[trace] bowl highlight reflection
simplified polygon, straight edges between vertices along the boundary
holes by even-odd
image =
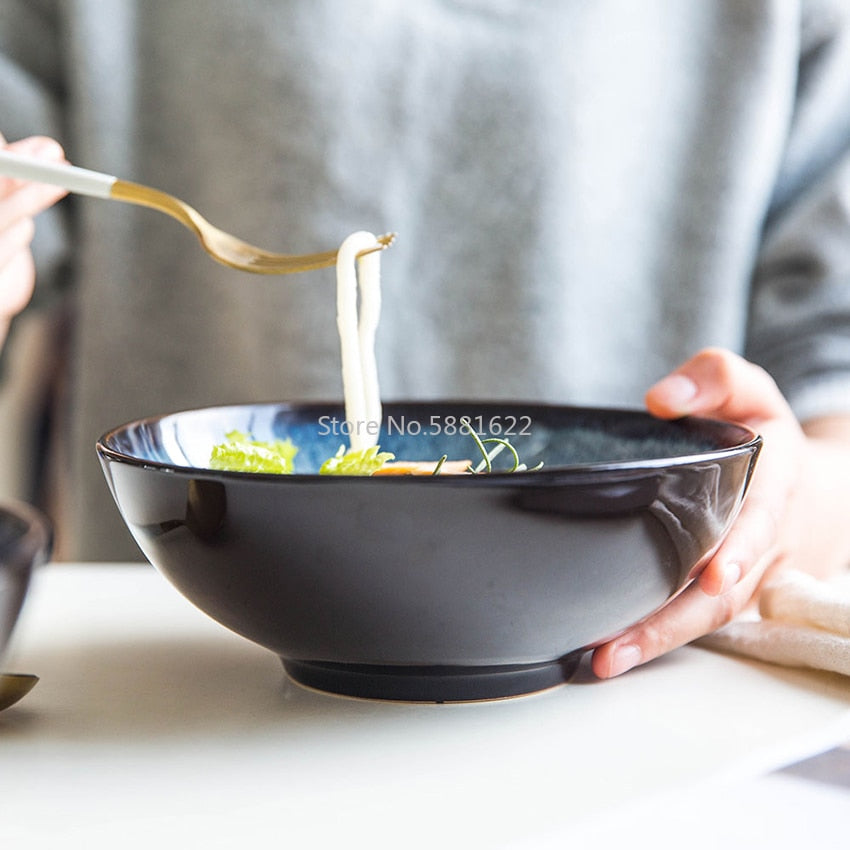
[[[148,418],[118,427],[101,437],[96,447],[110,488],[126,524],[147,558],[195,605],[228,628],[280,655],[290,677],[311,687],[353,696],[430,701],[489,699],[528,693],[567,681],[585,650],[611,637],[664,605],[696,575],[726,534],[740,507],[761,445],[760,438],[742,426],[696,419],[663,422],[641,412],[529,404],[435,402],[386,404],[380,447],[402,459],[477,458],[472,438],[457,427],[463,415],[479,430],[508,436],[526,464],[545,463],[542,471],[453,476],[319,477],[317,469],[345,440],[342,406],[330,404],[255,404],[208,408]],[[257,439],[290,438],[300,447],[293,476],[207,470],[211,448],[230,430],[246,431]]]
[[[0,659],[1,661],[25,600],[31,580],[33,569],[45,562],[51,553],[52,533],[47,519],[37,510],[29,505],[17,502],[0,503]]]

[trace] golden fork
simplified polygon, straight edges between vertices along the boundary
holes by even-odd
[[[244,271],[261,274],[285,274],[313,270],[335,265],[338,251],[298,255],[273,253],[256,247],[212,225],[193,208],[179,199],[157,189],[119,179],[113,176],[62,163],[55,163],[0,150],[0,175],[55,185],[74,193],[100,198],[117,200],[155,209],[172,217],[196,234],[205,250],[217,261],[227,266]],[[359,252],[358,257],[384,249],[394,242],[395,234],[390,233],[377,237],[375,247]]]

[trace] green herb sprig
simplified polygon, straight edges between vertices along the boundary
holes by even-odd
[[[511,455],[513,462],[512,468],[505,470],[510,473],[529,471],[537,471],[543,467],[542,461],[532,468],[521,462],[517,451],[508,439],[494,437],[482,438],[474,429],[468,417],[461,417],[460,421],[461,425],[472,438],[482,455],[482,460],[474,467],[470,465],[469,472],[473,474],[492,473],[492,461],[506,449]],[[492,450],[486,447],[493,444]]]

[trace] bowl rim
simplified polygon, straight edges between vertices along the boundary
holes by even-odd
[[[187,415],[251,408],[276,408],[282,411],[327,410],[343,411],[342,401],[298,400],[210,404],[132,419],[106,430],[96,441],[96,450],[101,459],[156,471],[235,480],[283,481],[288,483],[346,481],[372,482],[371,486],[395,486],[429,482],[431,486],[456,486],[476,482],[476,487],[489,482],[504,484],[507,479],[518,484],[539,481],[551,483],[556,478],[612,472],[635,473],[709,462],[761,452],[764,437],[745,424],[707,417],[688,416],[658,421],[707,427],[736,429],[741,432],[742,441],[731,446],[677,455],[614,461],[598,461],[545,467],[536,471],[513,472],[505,470],[479,475],[414,476],[410,475],[367,476],[361,475],[321,475],[317,473],[284,474],[217,469],[185,465],[139,457],[108,445],[121,433],[133,428],[149,427],[165,420]],[[636,407],[592,406],[509,400],[472,400],[454,399],[410,400],[384,400],[384,410],[399,407],[425,409],[466,406],[489,410],[510,408],[543,411],[573,412],[591,415],[608,415],[656,419],[647,411]]]

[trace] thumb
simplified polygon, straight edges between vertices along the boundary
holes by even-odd
[[[773,418],[794,418],[787,402],[769,374],[760,367],[729,351],[717,348],[706,348],[649,389],[645,398],[647,409],[654,415],[668,419],[688,415],[715,416],[729,420],[754,424]]]

